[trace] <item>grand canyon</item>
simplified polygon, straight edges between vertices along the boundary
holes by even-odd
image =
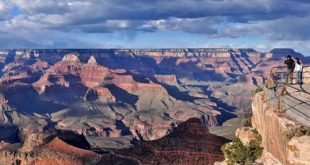
[[[263,88],[267,77],[273,67],[282,65],[286,56],[290,55],[300,58],[305,65],[310,62],[309,58],[291,49],[274,49],[269,52],[259,52],[253,49],[204,48],[198,49],[13,49],[0,51],[0,66],[1,70],[0,87],[0,164],[137,164],[212,164],[217,161],[223,161],[224,157],[220,149],[223,144],[233,139],[236,128],[240,126],[243,120],[251,116],[252,112],[251,106],[253,97],[253,91],[257,88]]]

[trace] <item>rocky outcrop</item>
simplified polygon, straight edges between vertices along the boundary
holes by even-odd
[[[94,65],[98,64],[97,63],[97,62],[94,56],[91,56],[88,61],[87,64]]]
[[[177,84],[177,79],[175,75],[155,75],[154,77],[156,78],[158,82],[163,83],[170,85],[177,85],[178,83]]]
[[[8,101],[3,94],[0,93],[0,111],[1,111],[9,109]],[[1,116],[0,118],[1,120]]]
[[[62,61],[71,62],[80,62],[80,60],[77,54],[73,53],[72,53],[65,55],[62,59]]]
[[[52,126],[48,126],[35,131],[28,133],[22,132],[23,140],[21,145],[17,144],[6,144],[0,152],[0,164],[19,164],[23,165],[34,164],[52,164],[61,165],[65,164],[67,165],[84,164],[87,162],[95,162],[89,164],[95,164],[98,160],[99,155],[94,152],[89,150],[90,146],[86,140],[84,136],[76,134],[71,131],[56,130]],[[6,143],[1,142],[2,145]],[[26,134],[26,136],[23,135]]]
[[[45,136],[46,135],[42,132],[38,132],[34,133],[28,133],[25,138],[23,142],[23,145],[21,149],[20,150],[20,151],[25,152],[31,152],[36,147],[40,145],[44,144]]]
[[[27,152],[23,151],[5,150],[0,151],[0,163],[9,164],[15,164],[26,165],[30,164],[47,165],[82,165],[86,163],[90,164],[94,164],[98,161],[99,155],[94,152],[76,147],[71,145],[56,137],[48,143],[36,147],[36,150]]]
[[[254,129],[253,128],[245,127],[240,127],[242,128],[238,128],[235,133],[235,136],[241,140],[241,142],[245,145],[247,145],[251,142],[249,141],[256,140],[256,138],[253,132]]]
[[[301,129],[299,124],[283,115],[277,113],[278,109],[268,102],[265,97],[266,97],[264,92],[259,92],[261,93],[256,94],[253,100],[252,109],[253,111],[252,124],[258,131],[262,136],[262,144],[266,152],[272,153],[270,154],[277,159],[283,164],[287,165],[294,164],[298,164],[305,165],[310,163],[308,158],[309,156],[310,145],[309,140],[309,136],[293,137],[292,132],[297,129]]]
[[[299,137],[293,137],[288,143],[288,156],[287,158],[289,163],[292,164],[296,164],[305,165],[310,163],[310,142],[310,136],[303,136]]]
[[[87,101],[93,101],[98,99],[104,102],[115,102],[116,100],[116,99],[111,93],[108,88],[102,87],[96,87],[94,88],[89,88],[86,93],[84,97],[84,100]]]
[[[202,123],[200,119],[192,118],[171,129],[171,133],[163,138],[153,141],[144,141],[134,147],[128,149],[114,150],[111,152],[101,152],[97,153],[89,149],[91,148],[82,148],[83,146],[87,146],[84,136],[73,134],[75,133],[61,132],[57,131],[57,135],[49,138],[46,140],[40,141],[40,145],[34,145],[32,150],[29,151],[23,150],[24,146],[21,149],[17,150],[13,148],[0,150],[0,163],[9,164],[14,164],[26,165],[31,164],[46,165],[78,165],[87,164],[91,165],[100,164],[176,164],[184,165],[201,164],[213,165],[214,162],[223,160],[223,155],[220,150],[220,146],[229,140],[209,133],[208,128]],[[42,139],[41,135],[46,136],[51,134],[42,132],[37,134],[38,140]],[[30,139],[27,141],[34,141]]]
[[[172,130],[173,131],[169,135],[157,140],[151,141],[142,142],[136,147],[126,150],[121,151],[121,154],[130,157],[134,158],[134,160],[137,160],[143,164],[147,163],[154,164],[180,164],[184,165],[197,164],[204,164],[213,165],[215,161],[219,161],[224,159],[222,152],[220,150],[220,146],[229,140],[209,133],[208,128],[203,125],[200,119],[193,118],[182,123]]]

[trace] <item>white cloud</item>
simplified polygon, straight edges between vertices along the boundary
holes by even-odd
[[[11,10],[11,6],[5,1],[0,1],[0,21],[3,20],[5,20],[11,18],[11,12],[10,14]]]
[[[85,43],[78,35],[87,37],[89,34],[112,33],[125,33],[129,36],[136,36],[136,33],[166,31],[173,31],[199,34],[203,38],[235,38],[236,40],[250,36],[254,36],[258,38],[262,38],[276,42],[280,40],[305,41],[310,41],[310,35],[308,30],[310,19],[310,5],[309,1],[303,0],[254,0],[250,1],[246,0],[165,0],[87,0],[89,1],[79,0],[2,0],[0,3],[0,40],[21,39],[20,46],[26,46],[28,41],[30,45],[40,45],[53,47],[57,42],[67,40],[68,44],[73,41]],[[248,46],[255,47],[259,49],[268,49],[268,44],[263,43],[260,45],[253,45],[219,44],[219,46]],[[20,14],[14,17],[11,13],[14,6],[18,7]],[[50,39],[51,41],[43,41],[39,37]],[[43,33],[54,35],[45,37]]]

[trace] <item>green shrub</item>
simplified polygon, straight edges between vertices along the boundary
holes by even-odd
[[[249,156],[251,162],[253,163],[256,160],[262,155],[263,151],[263,147],[260,146],[260,142],[256,141],[258,140],[253,140],[251,141],[250,141],[248,149],[250,153],[249,154],[250,158]]]
[[[241,139],[237,139],[232,142],[224,144],[221,149],[223,152],[227,161],[227,164],[230,165],[234,165],[232,164],[237,163],[244,162],[247,158],[247,150],[244,146],[240,140]]]
[[[254,129],[255,130],[252,130],[253,135],[254,134],[256,140],[260,143],[262,142],[262,137],[256,129]]]
[[[251,118],[248,118],[244,120],[243,121],[242,125],[245,127],[252,127]]]
[[[253,132],[256,138],[255,140],[251,140],[249,144],[250,145],[243,145],[243,143],[239,140],[241,139],[237,139],[232,142],[224,144],[221,149],[222,150],[227,161],[227,164],[230,165],[238,164],[243,165],[250,165],[252,164],[262,155],[263,149],[260,145],[261,143],[261,137],[259,133],[255,130],[253,130]]]
[[[252,93],[255,94],[259,92],[263,91],[263,89],[259,87],[252,89]]]

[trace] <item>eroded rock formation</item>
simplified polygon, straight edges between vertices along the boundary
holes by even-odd
[[[0,163],[11,164],[17,163],[22,165],[33,164],[44,165],[42,164],[65,165],[88,164],[93,165],[98,164],[142,164],[180,164],[184,165],[197,164],[204,164],[213,165],[214,162],[223,160],[223,155],[220,150],[220,146],[229,140],[209,133],[208,129],[199,118],[192,118],[171,129],[169,135],[154,141],[144,141],[132,148],[119,150],[113,150],[113,152],[107,153],[97,153],[86,147],[88,145],[84,137],[73,133],[54,131],[50,129],[32,134],[27,137],[22,146],[18,149],[13,149],[10,144],[3,145],[3,150],[0,151]]]

